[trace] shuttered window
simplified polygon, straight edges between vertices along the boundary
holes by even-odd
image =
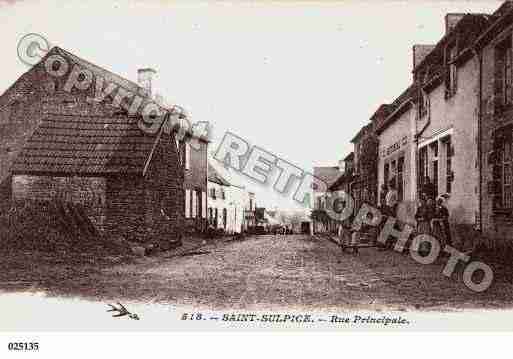
[[[446,49],[445,57],[446,61],[445,63],[446,73],[446,98],[447,98],[455,94],[457,89],[457,67],[455,62],[457,55],[457,47],[456,43],[451,43]]]
[[[504,142],[502,152],[502,169],[503,167],[502,176],[502,195],[503,207],[509,209],[513,208],[512,203],[512,162],[511,160],[512,156],[511,152],[512,146],[511,139],[510,137],[508,142]]]
[[[493,156],[489,157],[489,165],[491,166],[492,176],[492,180],[489,184],[489,193],[493,195],[493,209],[497,212],[510,212],[513,208],[513,178],[513,151],[512,136],[513,132],[511,126],[498,131],[494,137],[493,148],[494,146]]]
[[[495,101],[496,111],[500,112],[502,110],[513,103],[513,91],[512,84],[513,86],[512,65],[512,48],[511,37],[509,36],[497,46],[495,50]]]

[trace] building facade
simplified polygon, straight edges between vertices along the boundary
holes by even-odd
[[[481,194],[480,211],[481,227],[484,235],[485,245],[499,249],[512,247],[511,239],[513,232],[512,167],[511,162],[512,154],[513,118],[512,69],[512,60],[513,6],[511,2],[505,2],[492,16],[491,26],[477,39],[475,47],[479,54],[479,64],[481,71],[480,84],[481,92],[479,118],[479,135],[481,146],[481,156],[479,166],[481,170]]]
[[[206,229],[208,220],[207,213],[207,196],[208,186],[207,182],[208,174],[208,139],[195,137],[191,133],[189,138],[181,143],[181,151],[185,172],[184,178],[185,198],[185,231],[191,234],[203,233]]]
[[[418,201],[426,187],[425,183],[429,181],[434,189],[433,197],[443,194],[449,194],[448,206],[453,237],[460,246],[471,236],[479,221],[479,154],[478,137],[479,91],[479,60],[472,47],[474,42],[490,23],[490,16],[482,14],[448,14],[445,18],[446,35],[435,45],[414,45],[413,50],[413,84],[391,104],[391,113],[378,128],[380,148],[379,171],[379,185],[393,181],[399,194],[400,202],[397,215],[401,221],[414,225],[414,216]]]
[[[350,187],[350,192],[355,202],[355,210],[358,211],[362,204],[366,203],[374,206],[378,206],[378,176],[379,154],[379,140],[376,129],[379,122],[388,115],[390,106],[383,103],[376,111],[371,118],[369,123],[361,129],[351,141],[354,145],[354,164],[355,172]]]
[[[415,89],[413,85],[407,89],[388,107],[389,115],[376,119],[377,125],[377,133],[379,137],[378,168],[378,198],[383,198],[383,192],[393,183],[399,195],[399,204],[397,210],[397,218],[401,221],[411,225],[415,224],[414,216],[416,208],[416,188],[415,171],[416,165],[415,158],[415,108],[413,100],[415,95]]]
[[[8,89],[1,97],[1,110],[2,142],[8,144],[9,151],[2,151],[2,181],[10,183],[9,197],[18,200],[57,201],[70,211],[70,215],[77,214],[77,209],[92,222],[99,231],[112,236],[130,237],[135,240],[154,240],[160,237],[162,246],[182,236],[183,220],[183,170],[179,158],[179,151],[173,132],[167,133],[161,129],[152,136],[139,129],[141,115],[137,113],[129,115],[125,109],[127,104],[115,105],[111,96],[100,102],[90,100],[95,98],[95,81],[107,80],[125,90],[144,95],[145,101],[151,101],[147,89],[84,60],[58,47],[53,47],[41,62],[35,65]],[[66,89],[67,79],[71,72],[91,76],[93,85],[83,89],[73,88]],[[44,63],[51,55],[60,60],[53,62],[53,66],[68,70],[60,76],[51,76]]]
[[[253,206],[254,194],[252,199],[249,192],[244,187],[231,184],[213,165],[208,164],[208,185],[207,216],[209,225],[217,229],[222,229],[225,233],[230,234],[241,233],[247,229],[248,225],[246,218],[247,213],[254,212],[254,209],[249,209]]]
[[[423,184],[428,178],[434,185],[434,195],[446,194],[450,196],[447,203],[450,215],[451,229],[456,246],[469,247],[474,246],[475,231],[480,225],[480,208],[479,130],[480,64],[473,48],[474,42],[489,25],[491,16],[483,14],[449,14],[445,17],[446,25],[446,34],[436,45],[434,49],[414,68],[414,80],[417,85],[417,114],[416,127],[417,155],[417,193],[422,192]]]

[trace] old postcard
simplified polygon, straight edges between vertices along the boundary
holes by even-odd
[[[513,1],[400,1],[228,2],[206,1],[0,1],[0,28],[3,50],[0,60],[0,331],[11,332],[100,331],[104,332],[183,331],[510,331],[513,310]],[[38,351],[44,343],[27,339],[9,342],[6,351]]]

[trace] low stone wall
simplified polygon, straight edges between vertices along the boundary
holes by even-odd
[[[99,231],[104,231],[105,213],[105,196],[106,182],[104,178],[90,177],[63,177],[41,176],[16,175],[12,177],[12,197],[14,201],[32,200],[41,201],[60,201],[64,203],[69,203],[80,204],[85,208],[88,215]]]

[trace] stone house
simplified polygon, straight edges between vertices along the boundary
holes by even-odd
[[[478,62],[480,72],[478,77],[480,91],[479,112],[479,142],[481,146],[481,155],[479,163],[481,188],[480,215],[480,222],[487,246],[497,248],[512,247],[511,239],[513,232],[513,191],[512,187],[513,125],[513,104],[512,81],[513,2],[507,1],[492,15],[489,28],[480,35],[475,44],[475,50],[479,53]]]
[[[151,102],[151,88],[141,86],[80,58],[58,47],[53,47],[42,60],[19,78],[0,98],[0,125],[3,148],[0,153],[0,179],[4,185],[3,197],[15,199],[55,200],[74,205],[80,205],[98,230],[110,236],[129,236],[139,240],[159,237],[164,245],[182,236],[184,210],[184,170],[182,162],[184,143],[176,141],[173,131],[163,131],[164,125],[152,135],[140,130],[141,112],[128,113],[129,99],[123,92],[140,96],[143,103]],[[111,84],[117,89],[101,101],[92,100],[99,95],[94,91],[103,84]],[[76,76],[76,84],[89,85],[69,87],[70,76]],[[53,59],[49,70],[48,62]]]
[[[417,165],[417,194],[421,189],[421,184],[428,176],[434,185],[436,195],[447,193],[450,197],[448,205],[452,227],[457,245],[465,245],[473,237],[472,232],[479,223],[479,205],[480,195],[478,130],[479,98],[479,60],[473,49],[474,42],[489,25],[492,17],[486,14],[449,14],[445,16],[446,34],[413,70],[414,80],[417,87],[417,109],[415,125],[416,129]]]
[[[414,45],[413,50],[413,84],[392,103],[392,112],[378,127],[380,149],[379,172],[379,186],[392,177],[396,179],[402,202],[399,207],[398,218],[413,225],[416,205],[425,180],[428,176],[435,188],[435,195],[447,193],[451,196],[448,204],[452,229],[461,235],[460,244],[475,227],[479,216],[479,166],[478,129],[479,97],[479,61],[472,47],[475,41],[490,24],[491,16],[484,14],[447,14],[445,18],[445,35],[436,45]]]

